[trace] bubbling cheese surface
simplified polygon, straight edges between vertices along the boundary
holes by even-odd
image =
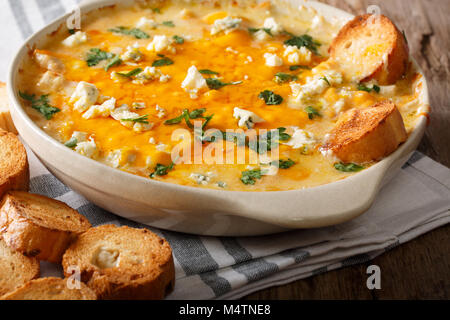
[[[287,5],[273,5],[269,2],[258,3],[251,1],[206,1],[202,3],[175,1],[138,1],[133,5],[108,7],[96,10],[83,17],[82,30],[72,34],[63,26],[49,37],[48,43],[32,52],[21,68],[18,87],[23,92],[38,97],[48,95],[48,105],[60,109],[48,119],[25,99],[23,104],[31,118],[48,134],[73,150],[115,168],[150,179],[183,185],[233,191],[274,191],[298,189],[316,186],[343,179],[353,174],[337,170],[334,165],[338,160],[322,154],[319,148],[341,113],[353,108],[364,108],[386,98],[392,99],[400,109],[408,132],[412,131],[418,118],[419,90],[414,90],[413,82],[420,76],[411,69],[406,77],[394,86],[381,88],[379,93],[358,90],[357,84],[344,82],[332,62],[327,60],[327,48],[344,21],[327,21],[312,9],[292,8],[285,10]],[[224,158],[234,160],[226,164],[211,163],[214,156],[205,152],[202,164],[172,164],[171,150],[184,141],[171,138],[175,129],[183,129],[194,135],[184,119],[167,124],[182,115],[184,110],[203,110],[202,116],[212,116],[205,129],[231,130],[260,129],[273,130],[280,128],[289,136],[278,144],[280,169],[273,170],[275,161],[262,153],[255,163],[237,163],[238,150],[247,152],[248,158],[259,154],[250,148],[232,142],[234,155],[224,154]],[[314,44],[310,47],[284,42],[308,32]],[[202,146],[204,151],[211,143],[204,142]],[[269,92],[265,100],[262,92]]]

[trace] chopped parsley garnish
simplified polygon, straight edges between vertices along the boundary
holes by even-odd
[[[284,73],[278,72],[280,73],[276,73],[275,76],[274,81],[279,84],[286,83],[284,82],[294,81],[298,80],[298,77],[296,75],[286,74],[288,73]]]
[[[237,85],[242,83],[242,81],[238,81],[229,83],[225,83],[220,80],[216,78],[208,78],[206,79],[205,79],[209,88],[212,90],[218,90],[226,86],[233,85]]]
[[[105,67],[105,71],[107,71],[112,67],[120,65],[122,62],[122,61],[119,55],[114,55],[114,56],[108,63]]]
[[[175,23],[174,25],[173,21],[165,21],[161,23],[163,24],[162,25],[169,27],[175,27]]]
[[[301,47],[305,47],[317,55],[319,55],[317,47],[322,45],[320,43],[316,41],[310,36],[306,34],[299,36],[293,36],[289,39],[284,42],[285,45],[298,47],[300,49]]]
[[[174,64],[174,61],[167,57],[161,54],[158,54],[158,56],[162,59],[159,59],[155,60],[152,64],[153,67],[159,67],[163,66],[170,65]]]
[[[363,84],[359,84],[357,88],[360,92],[361,91],[371,92],[372,90],[376,92],[377,93],[381,92],[380,91],[380,87],[374,84],[372,87],[373,88],[367,87],[367,86]]]
[[[31,107],[39,112],[48,120],[52,118],[54,114],[61,111],[60,109],[52,106],[49,103],[48,95],[42,95],[38,98],[37,99],[35,94],[30,95],[30,94],[19,92],[20,97],[25,100],[31,102]]]
[[[143,72],[143,69],[141,68],[137,68],[125,73],[123,73],[117,72],[117,74],[123,77],[130,78],[131,78]]]
[[[86,58],[87,65],[90,67],[98,65],[101,61],[111,59],[114,57],[114,54],[107,52],[103,51],[97,48],[93,48],[89,50],[89,51]]]
[[[328,77],[323,76],[325,77],[319,78],[324,81],[330,86],[331,86],[331,84],[327,78]]]
[[[169,171],[173,170],[173,169],[175,165],[173,162],[171,164],[166,166],[158,163],[155,168],[153,173],[151,175],[150,173],[150,178],[154,178],[157,176],[163,176],[167,175]]]
[[[76,30],[74,29],[68,29],[68,33],[72,35],[76,33]]]
[[[283,102],[283,98],[279,95],[278,95],[271,91],[267,90],[265,90],[258,95],[258,98],[262,99],[265,101],[266,105],[279,105]]]
[[[219,75],[219,73],[208,69],[202,69],[198,71],[200,72],[198,73],[209,75]]]
[[[241,181],[246,185],[254,185],[257,179],[261,179],[262,175],[261,169],[255,169],[251,170],[245,171],[242,172]]]
[[[147,39],[151,37],[145,32],[140,29],[136,28],[129,28],[121,26],[118,27],[109,29],[108,30],[108,31],[125,35],[133,36],[138,39]]]
[[[365,167],[352,163],[345,164],[341,162],[339,163],[334,164],[335,169],[339,171],[346,172],[356,172],[361,171]]]
[[[249,148],[260,154],[264,154],[268,151],[272,151],[272,147],[277,147],[279,141],[286,141],[290,140],[291,136],[285,132],[286,128],[281,127],[277,129],[269,131],[269,132],[262,134],[257,137],[256,143],[252,143],[249,141],[246,142]],[[278,140],[275,139],[278,135]]]
[[[149,124],[148,119],[149,115],[144,115],[136,118],[122,119],[121,120],[121,121],[130,122],[138,123]]]
[[[174,35],[173,38],[175,42],[175,43],[180,44],[184,44],[184,40],[185,42],[184,38],[181,37],[177,35]]]
[[[307,66],[299,65],[292,65],[294,66],[290,66],[289,69],[291,71],[295,71],[299,69],[301,69],[310,70],[311,68]]]
[[[318,110],[311,106],[309,106],[305,108],[305,112],[308,114],[308,118],[311,120],[315,118],[313,117],[321,117],[321,115]]]
[[[175,118],[167,120],[163,123],[166,125],[173,125],[181,123],[184,119],[189,128],[194,129],[194,125],[192,124],[190,120],[200,119],[204,119],[205,121],[202,126],[203,130],[211,120],[213,117],[213,115],[207,116],[203,116],[206,111],[205,107],[200,109],[196,109],[190,112],[189,111],[188,109],[184,109],[181,115]]]
[[[296,163],[292,160],[291,159],[285,160],[280,159],[279,161],[274,161],[270,164],[273,166],[275,166],[281,169],[288,169],[295,165]]]
[[[281,127],[276,130],[278,130],[279,140],[282,141],[287,141],[291,139],[291,136],[289,134],[285,133],[286,129],[287,128]]]
[[[65,146],[72,149],[76,147],[78,143],[78,142],[77,138],[73,137],[63,145],[65,145]]]
[[[162,14],[161,13],[161,9],[156,7],[151,9],[154,13]]]
[[[261,30],[268,34],[269,36],[273,37],[273,35],[271,31],[271,29],[267,28],[248,28],[248,31],[252,34],[253,34]]]

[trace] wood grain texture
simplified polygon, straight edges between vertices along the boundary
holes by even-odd
[[[450,258],[448,245],[450,241],[450,226],[447,225],[392,250],[367,263],[330,272],[286,285],[267,289],[248,296],[246,299],[450,299]],[[405,30],[409,43],[411,53],[423,70],[428,81],[432,111],[428,128],[418,150],[450,168],[450,92],[449,88],[450,78],[449,56],[450,46],[450,0],[321,0],[324,2],[355,14],[365,13],[368,5],[378,5],[383,13],[394,21],[401,30]],[[382,270],[381,290],[367,290],[366,285],[366,267],[372,264],[378,265]]]

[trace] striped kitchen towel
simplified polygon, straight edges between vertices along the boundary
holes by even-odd
[[[426,232],[450,222],[450,170],[417,152],[387,186],[383,188],[372,208],[362,216],[349,222],[331,227],[312,230],[299,230],[276,235],[240,238],[202,237],[149,228],[168,240],[173,248],[177,280],[175,290],[167,299],[235,299],[270,286],[279,285],[350,265],[365,262],[400,244],[408,241]],[[24,39],[36,30],[71,8],[80,1],[74,0],[0,0],[0,20],[3,26],[0,30],[0,41],[9,45],[0,47],[0,80],[5,80],[9,61]],[[48,172],[35,156],[29,151],[31,178],[31,191],[64,201],[87,217],[94,226],[110,223],[135,227],[143,226],[119,217],[97,207],[64,185]],[[61,275],[60,267],[52,264],[42,263],[42,276]]]
[[[317,229],[292,231],[275,235],[236,238],[198,236],[148,228],[168,240],[173,249],[177,280],[174,292],[167,298],[172,299],[236,299],[267,287],[283,284],[339,268],[368,261],[402,243],[406,242],[442,225],[450,223],[450,170],[418,152],[416,152],[395,178],[383,188],[372,208],[362,216],[349,222],[331,227]],[[64,201],[87,217],[93,225],[114,224],[141,228],[145,226],[119,217],[97,207],[78,194],[71,190],[50,174],[34,155],[29,151],[31,178],[31,192],[41,194]],[[42,269],[43,276],[58,276],[62,274],[59,266],[43,262]]]

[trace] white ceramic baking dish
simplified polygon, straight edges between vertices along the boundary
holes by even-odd
[[[53,22],[29,38],[17,53],[11,64],[8,80],[8,92],[12,105],[12,117],[22,138],[50,171],[64,183],[97,205],[120,216],[159,228],[204,235],[240,236],[268,234],[298,228],[313,228],[338,224],[354,218],[365,212],[370,207],[383,184],[387,183],[407,160],[418,145],[424,133],[426,125],[426,116],[421,117],[409,138],[398,150],[377,164],[349,178],[336,182],[312,188],[291,191],[273,192],[237,192],[203,189],[160,182],[136,176],[107,166],[78,154],[49,136],[30,119],[22,107],[16,86],[19,66],[30,48],[45,41],[46,35],[56,30],[68,18],[65,16]],[[305,4],[315,9],[326,18],[352,18],[348,13],[326,5],[312,1],[290,0],[295,4]],[[110,0],[100,0],[80,6],[83,13],[108,5],[126,1]],[[421,98],[424,105],[428,106],[428,93],[425,78],[422,78],[423,94]]]

